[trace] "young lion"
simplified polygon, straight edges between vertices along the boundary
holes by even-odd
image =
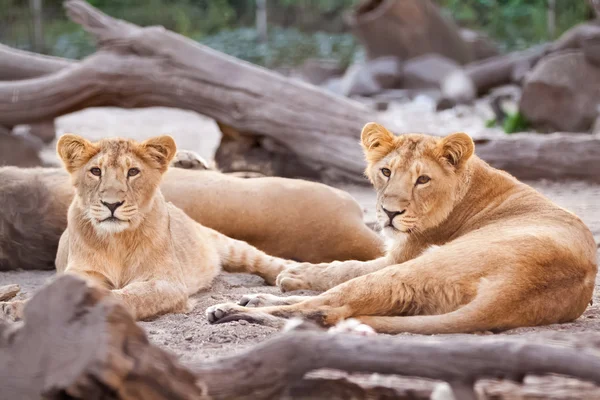
[[[58,272],[70,273],[85,278],[91,283],[111,290],[113,295],[122,300],[138,320],[169,312],[181,312],[186,310],[188,296],[209,285],[222,266],[226,271],[255,273],[272,284],[288,261],[270,256],[244,242],[235,240],[195,222],[182,211],[166,201],[158,187],[164,174],[176,152],[176,145],[171,137],[163,136],[150,139],[140,143],[124,139],[107,139],[92,144],[78,135],[63,135],[57,143],[58,153],[71,177],[76,193],[68,212],[68,227],[60,240],[56,263]]]
[[[279,317],[301,316],[329,325],[353,316],[378,331],[389,333],[409,332],[427,334],[472,332],[489,330],[498,331],[514,328],[572,321],[583,313],[591,299],[597,270],[595,242],[590,231],[579,218],[554,204],[531,188],[504,172],[494,169],[474,155],[474,142],[463,132],[442,138],[413,134],[395,136],[378,124],[370,123],[364,127],[361,138],[368,165],[366,173],[377,190],[378,218],[390,242],[387,257],[366,262],[351,261],[326,264],[302,264],[283,270],[276,281],[283,291],[302,289],[327,290],[317,297],[254,295],[244,297],[239,304],[215,305],[206,311],[210,322],[222,322],[243,319],[260,323],[279,323]]]

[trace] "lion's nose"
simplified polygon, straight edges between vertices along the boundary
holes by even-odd
[[[390,211],[383,207],[382,208],[382,209],[388,217],[390,222],[391,223],[396,216],[401,215],[404,213],[405,213],[406,209],[405,209],[401,211]]]
[[[101,202],[102,204],[110,210],[113,215],[117,208],[124,204],[124,203],[122,200],[121,202],[109,203],[102,201]]]

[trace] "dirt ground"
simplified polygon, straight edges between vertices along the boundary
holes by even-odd
[[[244,321],[218,325],[209,325],[204,316],[205,308],[215,304],[230,301],[236,301],[244,294],[257,292],[278,293],[278,289],[265,285],[261,278],[249,275],[223,273],[214,282],[211,288],[195,295],[196,307],[188,314],[166,315],[151,321],[140,322],[152,341],[178,355],[182,361],[186,362],[228,355],[258,343],[277,333],[275,329],[251,324]],[[180,148],[196,150],[209,159],[218,143],[219,134],[214,122],[196,114],[177,110],[144,110],[135,112],[115,109],[95,109],[63,117],[58,120],[59,133],[76,132],[91,138],[100,138],[106,132],[138,138],[169,132],[175,136]],[[600,242],[600,186],[579,182],[528,182],[533,186],[560,205],[580,216],[593,232],[597,242]],[[511,330],[502,335],[525,335],[532,332],[555,332],[560,331],[573,333],[600,332],[600,292],[596,290],[593,303],[582,317],[572,323],[543,327]],[[52,272],[17,271],[0,273],[0,285],[19,283],[22,289],[20,298],[27,297],[54,276]],[[372,188],[355,186],[340,186],[355,197],[364,208],[366,222],[373,222],[375,198]],[[46,160],[55,161],[54,150],[50,145],[45,154]],[[593,397],[600,398],[600,389],[592,387]],[[116,127],[120,128],[118,132],[112,131]]]

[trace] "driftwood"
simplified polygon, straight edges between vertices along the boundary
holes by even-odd
[[[466,64],[473,59],[472,51],[462,37],[459,28],[450,20],[442,16],[438,7],[429,0],[365,0],[360,3],[353,12],[346,16],[346,22],[363,45],[367,55],[371,59],[386,56],[395,56],[403,60],[430,53],[440,54],[461,64]]]
[[[394,125],[381,120],[363,105],[325,92],[315,87],[292,80],[222,54],[158,27],[141,28],[123,21],[115,20],[82,1],[73,0],[66,3],[70,16],[98,38],[100,51],[81,62],[65,62],[65,67],[55,72],[56,64],[37,62],[44,74],[32,79],[0,83],[0,126],[51,120],[59,115],[93,106],[119,106],[127,108],[150,106],[167,106],[194,110],[217,120],[225,136],[218,152],[219,167],[226,171],[242,170],[275,175],[321,179],[343,177],[359,182],[367,183],[362,177],[365,165],[358,141],[361,128],[367,121],[378,120],[394,131]],[[515,140],[511,137],[497,136],[481,139],[477,151],[478,155],[496,167],[503,168],[521,179],[580,177],[600,182],[600,176],[589,169],[600,151],[600,139],[583,135],[563,135],[553,139],[530,134],[518,136],[527,140]],[[511,74],[518,62],[509,61]],[[573,152],[567,158],[560,146]],[[474,67],[471,75],[478,82],[477,71]],[[25,53],[32,60],[40,56]],[[532,159],[539,160],[531,169]]]
[[[94,106],[110,105],[128,108],[160,105],[194,110],[245,133],[275,138],[280,144],[299,156],[325,168],[349,172],[353,177],[364,168],[357,146],[360,127],[369,121],[369,110],[363,105],[331,94],[307,84],[293,81],[275,73],[225,55],[158,27],[141,28],[109,17],[82,1],[73,0],[66,3],[69,16],[97,38],[101,50],[81,62],[65,68],[56,73],[28,80],[5,82],[0,85],[0,125],[11,126],[21,123],[51,119],[59,115]]]
[[[12,285],[7,285],[0,287],[0,301],[6,301],[11,299],[17,295],[20,290],[20,286],[15,284],[10,284]]]
[[[7,81],[32,78],[56,72],[74,63],[74,61],[61,58],[29,53],[29,52],[19,50],[0,44],[0,81]]]
[[[561,374],[600,384],[600,357],[598,352],[550,343],[536,343],[530,340],[487,337],[465,337],[438,339],[417,337],[359,336],[351,334],[329,334],[305,324],[256,346],[250,350],[229,357],[182,366],[174,357],[148,341],[143,331],[121,305],[105,291],[89,287],[79,278],[62,276],[35,295],[25,308],[23,325],[0,325],[0,398],[17,399],[109,398],[114,399],[193,399],[202,398],[225,399],[270,399],[288,393],[287,397],[300,398],[321,385],[331,391],[338,385],[341,391],[349,391],[348,385],[338,379],[331,387],[322,381],[307,381],[306,374],[312,371],[330,369],[349,372],[391,374],[429,378],[449,382],[457,398],[474,398],[473,383],[482,378],[504,378],[519,381],[526,375]]]

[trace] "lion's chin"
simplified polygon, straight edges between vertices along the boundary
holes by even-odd
[[[94,225],[96,230],[100,233],[106,235],[114,234],[122,232],[127,229],[131,224],[127,221],[121,220],[117,218],[111,217],[104,220],[95,223]]]

